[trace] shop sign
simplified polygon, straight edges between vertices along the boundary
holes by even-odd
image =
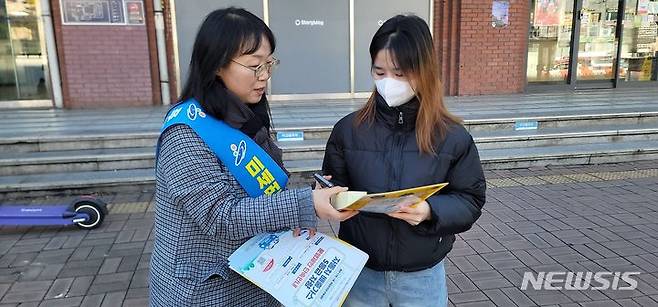
[[[126,9],[127,23],[133,25],[137,25],[146,23],[145,22],[143,4],[141,1],[126,1]]]
[[[143,0],[132,0],[128,1],[124,0],[60,0],[60,7],[62,14],[62,21],[64,25],[144,25],[144,17]]]
[[[297,26],[321,26],[321,27],[325,25],[325,21],[323,20],[314,20],[300,19],[296,19],[293,23]]]

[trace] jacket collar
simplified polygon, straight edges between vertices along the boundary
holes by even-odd
[[[416,96],[410,100],[410,101],[400,106],[394,107],[390,107],[379,93],[376,93],[376,119],[393,129],[398,129],[406,131],[414,130],[418,111],[420,107],[420,103]]]

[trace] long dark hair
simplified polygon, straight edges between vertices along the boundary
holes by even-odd
[[[450,124],[461,123],[461,119],[451,114],[444,105],[443,98],[443,87],[439,78],[439,66],[428,25],[423,19],[414,15],[397,15],[387,20],[376,32],[371,42],[369,50],[373,66],[378,53],[382,50],[388,50],[397,66],[407,76],[416,79],[416,95],[420,102],[420,108],[417,115],[416,124],[416,138],[421,152],[430,154],[434,153],[434,139],[436,131],[443,140]],[[356,123],[360,125],[361,123],[374,121],[376,104],[376,89],[372,94],[364,107],[358,111]]]
[[[188,76],[179,101],[185,101],[192,98],[196,99],[201,105],[205,112],[218,119],[224,119],[227,111],[227,103],[231,100],[220,77],[216,74],[219,69],[227,67],[233,58],[241,55],[254,53],[260,48],[262,36],[268,40],[271,46],[271,53],[275,51],[275,38],[268,26],[258,17],[242,8],[231,7],[217,10],[207,15],[199,29],[196,37],[191,58]],[[269,114],[269,106],[264,94],[259,104],[264,103]]]

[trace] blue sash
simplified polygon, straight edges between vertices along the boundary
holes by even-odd
[[[184,124],[193,129],[196,133],[228,168],[231,173],[251,197],[257,197],[263,195],[271,195],[285,188],[288,181],[288,177],[282,168],[257,144],[249,137],[240,131],[204,113],[199,103],[195,99],[190,99],[169,110],[160,134],[173,125]],[[156,151],[156,156],[159,151],[160,143],[159,139]]]

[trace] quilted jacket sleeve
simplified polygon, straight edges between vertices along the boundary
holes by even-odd
[[[480,216],[482,207],[485,203],[486,182],[476,146],[469,134],[468,142],[464,142],[456,156],[456,160],[449,171],[447,180],[449,184],[445,191],[431,197],[427,200],[431,208],[432,219],[419,224],[415,229],[421,233],[432,235],[447,235],[459,233],[469,230]]]

